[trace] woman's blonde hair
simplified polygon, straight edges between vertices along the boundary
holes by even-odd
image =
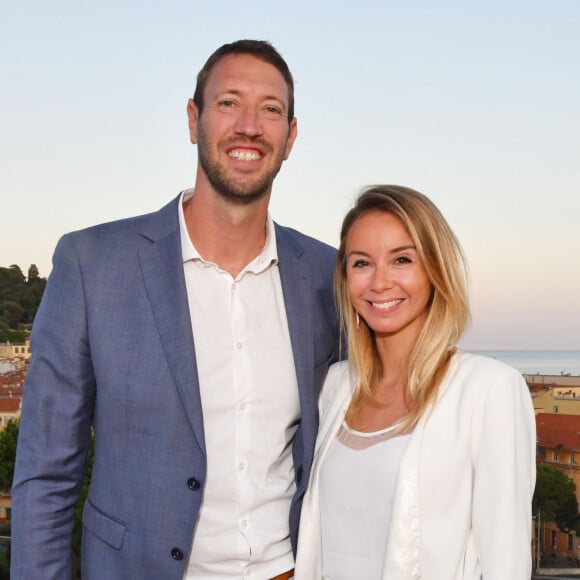
[[[349,359],[359,381],[347,418],[362,400],[372,400],[375,387],[382,374],[382,370],[374,333],[361,318],[359,323],[348,293],[346,269],[346,248],[353,225],[363,216],[371,212],[388,212],[400,219],[412,239],[431,285],[431,293],[426,320],[410,355],[404,386],[409,412],[400,424],[400,431],[410,431],[436,400],[439,386],[449,365],[457,343],[469,321],[466,262],[459,242],[445,219],[435,205],[423,194],[405,187],[393,185],[376,185],[366,189],[359,195],[354,206],[345,216],[342,226],[335,272],[334,288],[343,331],[347,337]]]

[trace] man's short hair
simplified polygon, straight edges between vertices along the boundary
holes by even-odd
[[[290,123],[294,117],[294,83],[292,75],[286,62],[277,50],[268,41],[252,40],[245,39],[222,45],[216,50],[208,59],[198,74],[196,87],[193,98],[200,115],[202,111],[204,103],[204,92],[208,77],[214,66],[225,56],[241,54],[249,55],[272,65],[280,72],[286,82],[288,89],[288,122]]]

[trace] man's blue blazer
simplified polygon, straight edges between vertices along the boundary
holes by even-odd
[[[194,346],[182,263],[177,198],[157,213],[106,224],[63,236],[54,254],[53,267],[34,325],[31,341],[32,357],[25,384],[12,499],[12,580],[70,580],[71,566],[71,536],[74,506],[82,482],[92,428],[94,432],[94,463],[91,483],[83,514],[83,580],[181,580],[192,540],[206,479],[206,458],[203,423]],[[310,470],[318,422],[317,397],[328,368],[339,356],[339,333],[332,291],[335,250],[296,231],[275,225],[280,272],[299,389],[301,420],[292,448],[297,489],[289,516],[292,541],[295,549],[300,507]]]

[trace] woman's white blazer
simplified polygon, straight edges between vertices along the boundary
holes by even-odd
[[[441,386],[437,404],[416,426],[399,468],[393,510],[384,562],[383,580],[529,580],[531,573],[531,504],[535,481],[535,423],[532,403],[527,385],[518,371],[498,361],[458,351]],[[294,580],[322,580],[321,526],[319,500],[320,467],[343,421],[356,381],[352,376],[347,362],[343,361],[330,367],[320,400],[320,425],[311,477],[302,510]]]

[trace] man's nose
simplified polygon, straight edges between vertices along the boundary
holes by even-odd
[[[239,112],[236,119],[235,129],[236,133],[254,137],[262,134],[262,125],[258,110],[250,107],[244,107]]]

